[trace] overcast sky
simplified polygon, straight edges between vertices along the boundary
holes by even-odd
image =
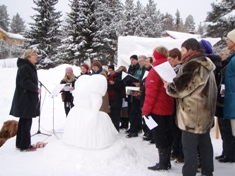
[[[207,12],[211,11],[211,4],[212,2],[216,2],[216,0],[198,0],[194,1],[186,0],[155,0],[155,3],[157,3],[157,9],[160,9],[161,13],[165,13],[167,12],[174,16],[175,17],[176,10],[178,9],[183,20],[189,15],[193,16],[197,27],[199,23],[204,21],[207,15]],[[30,16],[34,15],[36,11],[35,11],[31,8],[36,6],[35,5],[32,0],[1,0],[0,5],[6,5],[7,9],[10,19],[18,12],[21,17],[22,18],[27,22],[25,23],[32,22]],[[55,6],[58,10],[63,12],[63,14],[70,11],[70,7],[68,5],[69,1],[67,0],[59,0],[59,3]],[[147,0],[140,0],[144,6],[149,1]],[[123,4],[126,0],[122,0]],[[137,0],[135,0],[136,3]]]

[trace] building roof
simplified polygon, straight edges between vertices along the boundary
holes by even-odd
[[[201,37],[201,35],[196,34],[184,33],[182,32],[172,31],[167,30],[162,33],[164,34],[168,34],[171,38],[176,39],[186,39],[191,38],[200,39]]]
[[[23,35],[11,33],[9,32],[7,32],[1,28],[0,27],[0,31],[2,31],[4,33],[10,38],[24,40],[25,38],[23,36]]]

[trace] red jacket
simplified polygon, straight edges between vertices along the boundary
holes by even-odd
[[[164,87],[164,84],[160,77],[156,72],[154,69],[151,69],[146,79],[145,85],[146,93],[143,107],[142,112],[143,115],[148,115],[151,113],[158,115],[164,116],[168,115],[172,115],[174,111],[174,98],[166,94],[166,91]],[[159,58],[153,63],[153,67],[154,66],[158,65],[167,61],[167,58]]]

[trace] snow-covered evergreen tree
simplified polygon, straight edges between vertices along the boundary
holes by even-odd
[[[33,0],[34,4],[38,7],[33,8],[38,14],[31,16],[35,23],[30,23],[30,30],[26,32],[26,36],[28,43],[28,47],[32,47],[37,49],[38,50],[39,58],[39,62],[38,60],[39,67],[48,68],[56,65],[58,61],[56,57],[57,51],[57,46],[60,45],[60,31],[59,29],[61,25],[61,22],[60,17],[62,16],[60,12],[56,12],[55,7],[55,6],[58,2],[58,0]]]
[[[122,16],[121,12],[123,8],[121,3],[120,0],[101,0],[99,4],[98,3],[98,8],[96,12],[96,17],[98,28],[98,30],[94,37],[97,39],[93,44],[98,50],[97,51],[97,55],[99,59],[102,59],[107,61],[111,63],[109,64],[113,64],[117,61],[115,61],[117,54],[117,47],[118,37],[120,34],[120,28]]]
[[[234,0],[220,0],[222,1],[212,3],[211,5],[212,7],[212,11],[208,13],[208,15],[206,18],[206,22],[210,22],[208,24],[207,32],[207,36],[214,37],[220,37],[223,39],[225,36],[226,38],[227,33],[235,28],[235,12],[234,14],[235,9],[235,5]]]
[[[24,23],[25,23],[23,19],[22,19],[18,13],[14,16],[13,16],[10,27],[11,27],[11,30],[9,30],[13,33],[23,34],[24,30],[25,32],[25,28],[26,28]]]
[[[179,10],[177,9],[176,13],[174,14],[176,15],[175,22],[175,29],[176,31],[180,31],[181,25],[180,27],[181,23],[181,19]]]
[[[9,22],[10,18],[9,20],[9,16],[7,10],[7,6],[3,5],[0,5],[0,28],[1,28],[6,31],[8,32]]]
[[[161,22],[162,14],[161,15],[160,10],[157,10],[157,4],[153,2],[155,1],[153,0],[149,0],[146,6],[145,10],[147,15],[145,20],[144,21],[144,35],[147,37],[159,37],[161,36],[162,28],[162,20]]]
[[[195,24],[194,19],[192,15],[190,15],[186,17],[184,25],[187,32],[195,32]]]
[[[79,0],[76,12],[73,12],[74,10],[71,5],[71,14],[67,17],[71,18],[69,20],[70,25],[74,25],[72,30],[74,30],[73,32],[71,31],[73,35],[74,36],[69,36],[71,40],[76,40],[76,44],[72,43],[70,46],[73,51],[70,52],[75,52],[73,57],[74,57],[76,63],[74,64],[79,64],[88,59],[92,60],[97,59],[99,46],[94,44],[96,43],[94,42],[99,40],[96,36],[96,34],[98,30],[97,20],[96,19],[97,15],[96,13],[98,6],[99,1],[97,0]],[[78,16],[76,20],[73,15]],[[76,3],[76,0],[73,2]]]
[[[140,1],[138,0],[136,4],[137,21],[137,24],[134,35],[136,36],[140,36],[141,37],[145,36],[144,33],[144,21],[147,15],[146,14],[144,7]]]
[[[82,26],[83,26],[80,22],[81,14],[81,10],[79,7],[79,0],[70,0],[69,3],[70,1],[69,7],[70,5],[71,10],[67,15],[66,19],[64,23],[63,29],[65,37],[62,41],[62,46],[59,47],[60,52],[61,50],[61,55],[60,57],[63,63],[74,64],[82,63],[85,59],[86,58],[83,58],[79,57],[79,52],[80,44],[81,44],[79,40],[81,31],[82,31]]]
[[[137,16],[136,5],[134,4],[134,0],[126,0],[125,3],[124,8],[124,12],[123,27],[123,31],[122,35],[126,36],[129,35],[134,35],[135,33],[136,28],[138,24],[138,20]]]
[[[207,25],[208,24],[204,23],[202,25],[201,21],[199,25],[198,24],[197,34],[200,34],[202,38],[203,37],[206,35]]]
[[[172,15],[168,13],[164,14],[162,16],[161,22],[162,20],[162,31],[169,30],[174,30],[174,19]]]

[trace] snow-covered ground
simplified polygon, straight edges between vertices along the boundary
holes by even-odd
[[[38,134],[32,137],[32,144],[40,141],[49,142],[47,146],[34,152],[21,152],[15,149],[15,137],[8,140],[0,149],[0,176],[17,176],[21,175],[28,176],[100,176],[177,176],[181,175],[182,164],[176,164],[172,160],[172,169],[168,171],[151,171],[146,168],[155,164],[158,160],[157,150],[154,145],[150,145],[149,143],[142,140],[142,133],[139,137],[129,139],[125,137],[125,132],[120,130],[119,139],[113,146],[99,150],[93,150],[81,149],[76,147],[68,146],[62,143],[63,131],[66,120],[63,104],[60,95],[54,98],[50,97],[48,92],[42,86],[42,104],[40,129],[42,133],[51,134],[53,136]],[[0,90],[1,94],[0,103],[0,128],[4,121],[14,119],[19,120],[9,115],[12,100],[15,87],[15,78],[17,70],[15,64],[17,59],[6,60],[0,60]],[[38,75],[39,79],[48,90],[51,92],[64,76],[64,71],[67,65],[62,65],[53,69],[45,70],[38,70]],[[214,175],[219,176],[223,175],[230,176],[234,175],[235,169],[235,164],[228,163],[224,164],[214,160],[214,164],[215,170]],[[221,154],[221,139],[215,139],[215,127],[211,132],[211,136],[213,144],[215,156]],[[34,134],[38,131],[38,118],[34,118],[31,133]],[[79,75],[80,70],[77,66],[72,66],[76,75]]]

